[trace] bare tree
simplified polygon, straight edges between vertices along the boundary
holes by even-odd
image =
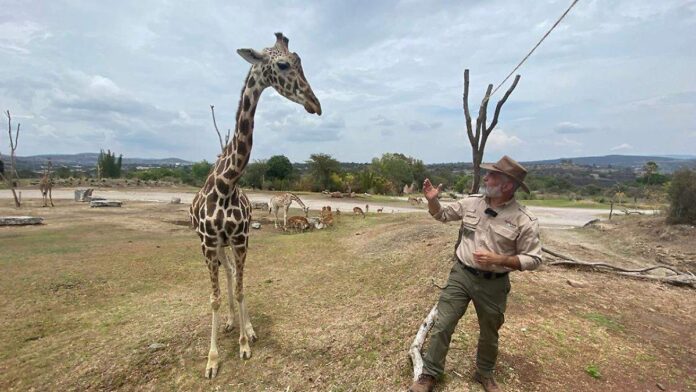
[[[472,149],[473,167],[474,173],[471,193],[477,192],[480,182],[480,165],[482,162],[485,147],[488,137],[498,123],[498,118],[503,105],[515,88],[521,76],[516,74],[514,81],[501,100],[499,100],[496,106],[493,119],[489,126],[486,124],[487,118],[487,108],[489,100],[492,94],[493,84],[489,84],[485,95],[481,103],[478,116],[476,120],[476,125],[475,132],[472,128],[472,120],[470,114],[468,103],[469,81],[469,71],[467,68],[464,73],[464,84],[463,105],[466,121],[467,133]]]
[[[221,147],[221,151],[225,152],[224,151],[225,146],[228,144],[230,135],[230,129],[228,129],[227,133],[224,140],[224,143],[216,122],[214,110],[214,105],[210,105],[213,121],[215,129],[219,138],[219,140]]]
[[[20,122],[17,125],[13,140],[11,121],[11,115],[9,109],[5,113],[8,119],[8,130],[10,145],[10,167],[9,171],[0,172],[0,179],[6,182],[7,186],[11,189],[16,207],[21,207],[21,203],[16,192],[17,182],[19,177],[16,168],[16,157],[15,153],[17,146],[18,137],[20,129]]]

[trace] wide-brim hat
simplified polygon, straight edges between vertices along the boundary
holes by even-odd
[[[505,154],[497,163],[484,163],[480,164],[481,169],[502,173],[513,179],[525,192],[530,193],[528,186],[523,182],[527,174],[527,170],[517,162]]]

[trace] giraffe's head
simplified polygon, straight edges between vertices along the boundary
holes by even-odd
[[[281,33],[276,33],[276,44],[272,47],[266,48],[259,52],[253,49],[238,49],[237,53],[256,68],[261,78],[258,82],[264,86],[272,86],[278,93],[292,101],[302,105],[309,114],[322,114],[321,106],[303,72],[300,57],[295,53],[288,50],[289,39]]]

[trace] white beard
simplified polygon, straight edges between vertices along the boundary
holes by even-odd
[[[485,196],[486,197],[493,198],[497,198],[502,196],[502,190],[500,185],[493,187],[488,187],[484,184],[479,187],[479,193]]]

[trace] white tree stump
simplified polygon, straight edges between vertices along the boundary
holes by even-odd
[[[409,353],[413,365],[414,373],[413,379],[416,381],[423,370],[423,362],[421,352],[422,347],[425,339],[437,318],[437,302],[431,310],[420,327],[413,342],[410,347]]]

